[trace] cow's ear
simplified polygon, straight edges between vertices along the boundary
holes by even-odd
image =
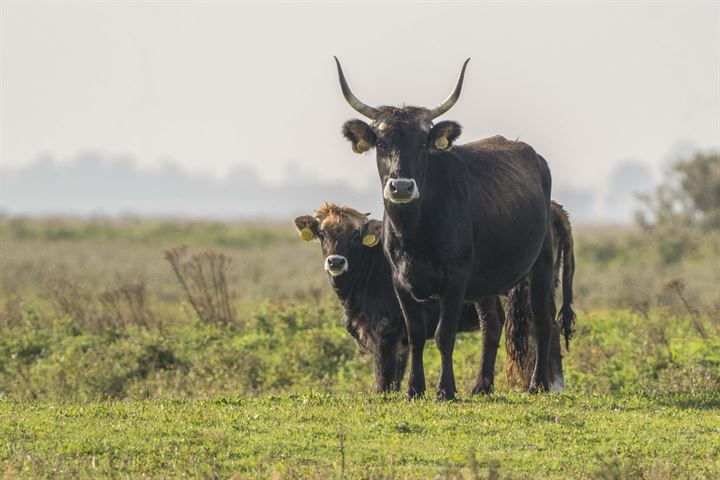
[[[363,245],[367,247],[374,247],[379,244],[382,237],[382,221],[373,219],[368,221],[365,225],[362,240]]]
[[[463,128],[457,122],[449,121],[443,121],[436,124],[431,130],[428,135],[428,144],[433,147],[440,150],[446,150],[450,148],[455,140],[458,138]]]
[[[307,241],[309,241],[318,236],[318,229],[319,225],[317,219],[316,219],[309,215],[298,216],[294,221],[295,225],[301,239]]]
[[[359,154],[365,152],[374,147],[376,143],[376,136],[371,127],[366,123],[358,119],[348,120],[343,126],[342,131],[343,136],[352,143],[352,151]]]

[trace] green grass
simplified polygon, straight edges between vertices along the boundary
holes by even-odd
[[[44,324],[33,312],[25,313],[21,324],[5,328],[0,338],[0,393],[18,399],[86,402],[107,399],[211,398],[221,396],[296,393],[314,389],[335,393],[369,393],[372,388],[372,367],[369,355],[363,354],[345,330],[341,312],[335,301],[313,305],[305,303],[285,306],[262,304],[235,325],[184,323],[147,329],[131,325],[98,332],[86,330],[66,317]],[[720,337],[717,324],[705,319],[710,336],[702,338],[687,317],[656,315],[647,318],[627,311],[611,311],[578,316],[576,336],[563,360],[569,392],[593,395],[618,394],[638,395],[703,394],[720,391]],[[458,336],[454,358],[455,368],[461,393],[471,389],[480,362],[481,333],[469,333]],[[425,354],[428,381],[431,386],[439,374],[439,354],[433,342],[428,342]],[[504,350],[501,346],[496,367],[496,386],[500,392],[510,390],[503,373]]]
[[[458,477],[475,478],[473,474],[499,473],[502,478],[717,478],[720,472],[720,396],[620,397],[607,396],[498,394],[441,405],[429,400],[410,402],[393,396],[308,394],[300,395],[222,398],[211,401],[106,402],[78,404],[0,401],[0,455],[7,476],[32,477],[210,477],[267,478],[273,474],[279,477],[354,478],[409,478]]]
[[[496,393],[488,397],[469,396],[480,360],[481,333],[461,334],[454,355],[460,401],[452,403],[407,402],[402,395],[378,396],[372,392],[372,364],[346,333],[341,312],[324,276],[318,244],[298,241],[291,225],[218,224],[213,222],[37,220],[0,218],[0,476],[8,478],[188,477],[229,478],[626,478],[631,479],[720,478],[720,272],[717,268],[720,236],[689,231],[674,239],[652,238],[638,231],[610,229],[578,230],[576,287],[577,333],[564,359],[567,393],[535,396],[514,392],[503,374],[504,349],[500,349],[496,373]],[[237,318],[227,324],[197,317],[163,256],[164,249],[189,244],[192,254],[214,248],[233,259],[226,282]],[[438,380],[439,354],[430,341],[425,356],[428,386]],[[102,299],[128,285],[141,286],[142,295],[110,305]],[[667,289],[663,284],[680,277],[686,288]]]
[[[716,478],[720,473],[720,339],[714,323],[706,324],[712,335],[703,340],[687,318],[658,315],[647,317],[625,311],[600,312],[578,317],[578,336],[565,356],[568,393],[532,396],[511,391],[502,374],[503,351],[499,352],[497,394],[477,398],[468,394],[479,360],[481,334],[464,334],[457,342],[455,360],[460,390],[459,402],[439,403],[426,399],[409,403],[402,394],[382,396],[372,393],[372,371],[369,358],[361,353],[344,330],[337,306],[331,304],[261,305],[239,325],[221,326],[195,322],[148,330],[133,326],[96,333],[81,330],[68,317],[42,327],[39,317],[26,313],[22,324],[5,329],[0,341],[0,457],[6,477],[44,478],[151,477],[275,478],[551,478]],[[429,385],[437,379],[440,355],[431,343],[426,352]]]

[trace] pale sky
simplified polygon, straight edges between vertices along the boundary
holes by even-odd
[[[129,156],[148,169],[170,160],[194,172],[223,176],[239,165],[255,167],[263,178],[277,182],[298,175],[349,181],[361,187],[378,180],[373,155],[356,156],[339,133],[343,121],[357,117],[341,96],[332,55],[340,57],[352,89],[366,103],[434,106],[448,96],[465,57],[471,57],[460,102],[442,118],[456,120],[464,126],[463,141],[499,134],[528,142],[549,161],[557,185],[601,189],[615,166],[629,158],[650,166],[658,176],[668,156],[680,143],[702,148],[720,147],[720,3],[633,3],[441,3],[312,4],[217,2],[119,2],[72,3],[9,2],[2,0],[0,152],[4,169],[28,164],[45,152],[63,160],[89,150]]]

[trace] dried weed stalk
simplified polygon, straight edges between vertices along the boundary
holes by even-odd
[[[226,276],[231,260],[223,254],[212,251],[206,251],[188,257],[187,247],[181,246],[165,251],[165,257],[170,264],[189,302],[203,323],[220,323],[224,325],[235,323],[235,313],[231,305]]]

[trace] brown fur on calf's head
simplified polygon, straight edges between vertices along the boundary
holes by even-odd
[[[300,215],[293,221],[301,239],[308,241],[317,238],[328,238],[336,247],[338,241],[349,234],[354,234],[356,239],[362,234],[362,244],[366,247],[374,247],[379,244],[382,237],[382,230],[383,226],[381,220],[368,219],[369,213],[363,213],[350,207],[345,206],[341,207],[333,203],[325,202],[311,215]]]
[[[332,229],[344,225],[349,225],[355,228],[361,228],[367,221],[368,214],[362,213],[350,207],[341,207],[333,203],[325,202],[322,206],[315,211],[314,216],[319,223],[320,229]]]

